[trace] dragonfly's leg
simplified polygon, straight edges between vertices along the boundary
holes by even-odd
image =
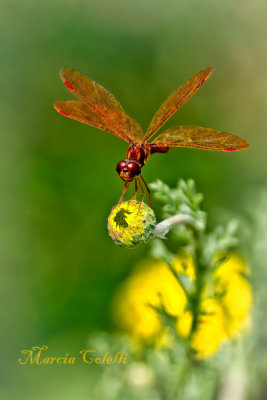
[[[123,192],[118,204],[121,204],[123,200],[123,198],[129,186],[129,183],[131,182],[126,182],[123,189]]]
[[[136,200],[136,199],[138,188],[137,178],[135,178],[135,192],[132,198],[132,199]]]
[[[140,176],[147,190],[149,197],[149,203],[151,209],[151,194],[149,189],[143,177],[142,176],[141,174]]]
[[[135,179],[139,180],[138,181],[142,194],[142,198],[139,209],[139,211],[141,207],[144,199],[145,193],[140,180],[139,177]]]

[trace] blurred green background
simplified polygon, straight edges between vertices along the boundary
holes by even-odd
[[[267,169],[266,157],[267,57],[266,47],[267,27],[267,5],[263,0],[243,1],[142,0],[128,1],[119,0],[67,1],[2,0],[0,18],[1,48],[0,54],[1,166],[1,195],[0,200],[1,222],[1,369],[3,398],[47,399],[90,398],[86,377],[91,371],[84,366],[43,368],[23,367],[16,364],[21,350],[46,343],[53,354],[70,354],[85,348],[88,334],[96,329],[109,330],[111,326],[109,307],[116,286],[130,271],[135,262],[148,253],[145,246],[132,251],[116,247],[108,235],[106,224],[111,207],[119,200],[123,185],[115,170],[116,163],[124,157],[128,144],[106,133],[63,117],[53,110],[53,101],[74,98],[59,79],[59,68],[66,66],[79,70],[109,89],[120,102],[128,114],[138,120],[145,129],[160,104],[171,92],[201,69],[212,66],[216,69],[206,84],[166,125],[193,124],[210,127],[238,134],[252,144],[248,150],[236,153],[222,153],[194,150],[173,149],[167,154],[153,156],[143,171],[147,183],[159,179],[173,186],[179,178],[193,178],[205,196],[205,209],[210,212],[213,221],[223,221],[224,210],[246,217],[246,196],[265,185]]]

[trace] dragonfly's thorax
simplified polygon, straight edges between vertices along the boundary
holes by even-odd
[[[139,146],[133,145],[131,145],[128,149],[126,153],[126,159],[133,160],[134,160],[139,163],[140,163],[142,167],[146,162],[151,152],[150,149],[150,147],[144,144],[142,145],[137,145]]]

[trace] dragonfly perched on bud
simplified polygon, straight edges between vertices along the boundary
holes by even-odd
[[[127,115],[119,103],[109,91],[83,74],[73,69],[63,68],[60,73],[62,79],[65,84],[80,100],[72,101],[57,101],[54,105],[55,109],[65,116],[98,128],[122,139],[129,143],[129,147],[126,153],[126,158],[117,164],[116,170],[120,177],[125,183],[122,195],[119,202],[122,202],[125,193],[129,186],[130,182],[135,181],[135,199],[139,186],[144,197],[143,183],[149,194],[149,199],[151,204],[150,192],[141,172],[149,157],[155,153],[167,153],[170,147],[177,147],[227,151],[233,151],[247,148],[250,144],[238,136],[213,129],[190,125],[171,127],[150,141],[164,124],[202,85],[208,78],[212,72],[212,68],[208,68],[198,73],[169,96],[160,107],[154,116],[147,129],[144,133],[139,123]]]

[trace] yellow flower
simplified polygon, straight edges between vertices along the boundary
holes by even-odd
[[[140,342],[163,344],[166,337],[166,330],[162,324],[158,313],[153,307],[163,306],[166,312],[177,319],[176,328],[178,336],[189,341],[196,358],[205,358],[217,352],[221,344],[234,337],[240,336],[247,326],[249,319],[249,314],[252,304],[252,293],[250,284],[244,275],[249,271],[245,261],[239,256],[234,254],[229,256],[215,271],[210,280],[204,288],[200,298],[199,312],[196,318],[196,326],[192,333],[193,314],[187,308],[187,297],[182,287],[164,262],[152,260],[141,263],[119,290],[114,303],[114,313],[116,321],[119,327],[130,334],[134,339]],[[188,279],[194,282],[196,278],[192,258],[186,255],[177,256],[173,264],[174,269],[180,274],[187,275]]]
[[[222,294],[220,298],[220,304],[224,312],[225,329],[229,338],[240,335],[245,328],[250,324],[250,315],[248,311],[252,308],[252,292],[250,284],[246,276],[249,275],[249,269],[244,259],[235,253],[226,259],[216,271],[214,275],[215,281],[216,279],[217,292]]]
[[[153,307],[163,306],[167,313],[176,317],[182,314],[186,305],[187,301],[184,291],[170,270],[167,264],[162,261],[151,260],[140,263],[135,270],[133,275],[128,278],[119,289],[114,302],[114,316],[117,324],[120,328],[129,333],[138,341],[143,341],[150,344],[156,340],[161,340],[164,334],[164,330],[160,320],[158,312]],[[187,256],[175,259],[174,268],[179,272],[184,271],[184,265],[191,274],[193,269],[191,259]]]
[[[186,296],[182,288],[170,270],[167,264],[162,261],[151,260],[140,263],[135,270],[134,274],[121,286],[115,298],[114,305],[114,316],[118,326],[125,331],[131,334],[135,339],[150,343],[161,339],[164,332],[158,313],[153,307],[163,306],[167,313],[176,317],[183,313],[187,301]],[[188,265],[188,270],[190,270],[190,257],[185,257],[176,260],[173,267],[177,270],[183,270],[183,264]]]
[[[224,327],[224,318],[222,309],[216,300],[209,298],[211,299],[205,299],[201,304],[201,308],[199,316],[198,316],[196,329],[193,333],[191,339],[191,347],[195,352],[195,356],[201,359],[216,353],[220,346],[224,341],[226,337]],[[193,317],[191,312],[185,312],[177,321],[177,326],[176,326],[178,335],[186,339],[190,334]]]
[[[147,205],[134,200],[121,203],[113,207],[108,219],[108,230],[110,235],[116,244],[129,248],[148,241],[153,236],[156,220],[153,210]]]

